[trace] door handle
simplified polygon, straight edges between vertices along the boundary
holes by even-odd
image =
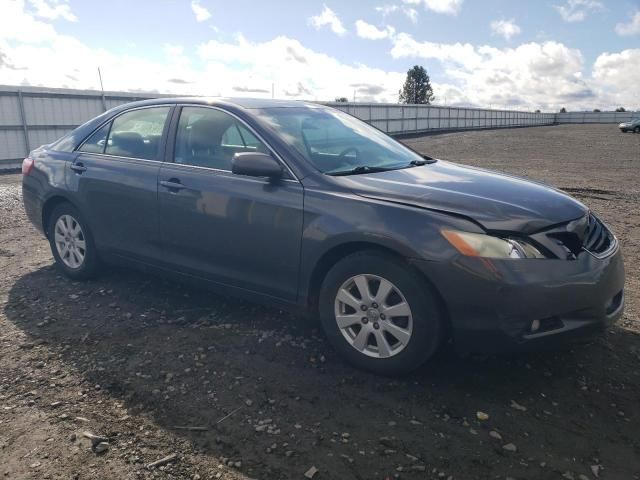
[[[75,171],[76,173],[80,174],[86,171],[88,169],[81,163],[76,163],[70,165],[71,170]]]
[[[180,183],[179,180],[175,179],[170,179],[172,180],[163,180],[159,182],[161,186],[162,186],[170,190],[180,190],[185,188],[185,186]]]

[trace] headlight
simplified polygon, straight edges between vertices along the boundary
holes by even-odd
[[[490,258],[514,259],[535,258],[544,258],[544,255],[532,245],[527,242],[520,239],[501,238],[483,234],[465,232],[448,230],[442,230],[442,233],[446,240],[463,255]]]

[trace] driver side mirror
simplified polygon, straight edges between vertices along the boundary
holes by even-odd
[[[283,169],[281,164],[270,155],[264,153],[252,152],[238,152],[233,156],[232,163],[232,173],[242,175],[257,177],[267,177],[271,179],[278,179],[283,177]]]

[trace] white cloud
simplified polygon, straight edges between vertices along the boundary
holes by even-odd
[[[600,1],[594,0],[567,0],[566,4],[562,5],[554,5],[554,7],[565,21],[571,23],[584,21],[589,13],[604,9],[604,5]]]
[[[560,106],[590,106],[607,99],[597,97],[595,87],[581,77],[584,66],[581,52],[557,42],[527,43],[514,48],[500,49],[488,46],[475,46],[467,43],[445,44],[429,42],[418,42],[406,33],[399,33],[394,38],[391,53],[394,58],[411,58],[434,59],[442,62],[447,77],[453,80],[461,91],[465,92],[469,101],[479,105],[490,105],[504,107],[554,110]]]
[[[211,18],[211,13],[206,7],[202,6],[198,0],[191,0],[191,8],[196,18],[196,22],[203,22]]]
[[[309,18],[309,22],[317,29],[321,29],[322,27],[327,26],[337,35],[343,35],[347,32],[341,21],[334,11],[330,9],[327,5],[323,5],[323,10],[319,15],[313,16]]]
[[[493,34],[503,36],[506,40],[510,40],[512,37],[521,33],[521,28],[517,25],[513,19],[507,20],[502,19],[492,21],[490,25],[492,30]]]
[[[414,24],[417,23],[418,17],[418,11],[414,8],[409,7],[407,6],[403,6],[402,10],[403,12]]]
[[[178,57],[184,54],[184,48],[182,45],[166,44],[164,46],[165,53],[170,57]]]
[[[170,44],[158,45],[156,51],[137,52],[134,46],[125,55],[90,46],[71,36],[60,33],[47,21],[37,18],[26,0],[0,0],[0,77],[3,83],[17,85],[23,84],[88,89],[100,88],[96,68],[100,65],[107,90],[140,91],[180,94],[270,97],[272,83],[278,98],[329,100],[339,96],[351,97],[355,89],[357,100],[397,102],[397,93],[405,78],[405,72],[388,71],[359,64],[349,64],[305,46],[297,40],[282,36],[258,43],[239,35],[232,41],[209,41],[198,46]],[[527,43],[511,48],[501,48],[465,43],[447,44],[417,41],[408,34],[396,32],[391,39],[393,57],[406,60],[409,65],[424,59],[430,68],[436,61],[441,63],[442,72],[432,79],[438,103],[537,109],[556,111],[562,106],[572,109],[609,109],[620,105],[630,108],[639,108],[637,94],[629,85],[640,85],[640,48],[601,54],[593,65],[586,65],[580,51],[552,41]]]
[[[640,85],[640,49],[630,49],[617,53],[604,53],[598,56],[594,64],[593,73],[593,77],[599,90],[600,95],[605,98],[609,99],[609,105],[619,106],[623,106],[640,110],[640,103],[636,93],[628,86],[633,85]]]
[[[375,40],[388,38],[392,37],[396,30],[391,26],[387,26],[383,29],[379,29],[373,25],[370,24],[362,20],[358,20],[355,22],[356,28],[356,32],[359,37],[366,39]]]
[[[386,17],[393,13],[397,12],[401,12],[414,23],[416,23],[418,19],[418,11],[414,8],[404,5],[401,6],[396,4],[386,4],[381,6],[375,7],[376,11],[382,14],[383,17]]]
[[[263,42],[253,42],[240,35],[233,41],[224,42],[212,40],[195,47],[167,44],[157,46],[162,55],[147,51],[138,53],[133,49],[126,53],[112,53],[104,49],[91,47],[68,35],[60,34],[51,24],[34,18],[23,2],[0,0],[0,7],[7,16],[0,14],[0,77],[4,83],[87,89],[99,89],[97,66],[101,67],[105,89],[119,91],[140,91],[189,95],[261,96],[270,98],[272,83],[278,98],[331,100],[338,96],[351,97],[355,89],[357,98],[364,101],[396,101],[398,90],[404,80],[404,72],[387,71],[360,64],[348,64],[304,46],[297,40],[282,36]]]
[[[471,67],[474,64],[479,64],[482,60],[474,46],[468,43],[443,44],[427,41],[423,42],[419,42],[413,39],[411,35],[404,33],[400,33],[395,37],[391,54],[394,58],[415,57],[419,58],[436,59],[442,61],[454,61]]]
[[[640,34],[640,10],[636,10],[629,22],[630,23],[618,23],[615,28],[616,32],[620,35],[625,36],[636,35]]]
[[[52,25],[35,19],[33,15],[25,13],[26,7],[23,0],[0,0],[0,11],[3,13],[0,16],[0,47],[2,47],[2,41],[14,41],[26,44],[50,41],[56,37],[56,32]]]
[[[29,2],[35,10],[35,16],[51,20],[55,20],[59,18],[72,22],[76,22],[77,18],[75,14],[72,13],[71,9],[66,0],[29,0]]]
[[[398,90],[404,79],[405,74],[400,72],[389,72],[359,64],[355,65],[345,64],[327,55],[304,47],[299,41],[282,36],[266,42],[252,42],[240,35],[235,42],[230,43],[210,41],[200,46],[198,52],[201,59],[207,63],[207,69],[219,80],[225,81],[224,91],[234,94],[234,88],[261,90],[268,90],[269,94],[272,82],[276,85],[276,92],[292,98],[323,99],[332,99],[338,96],[350,97],[355,89],[359,100],[396,101]]]
[[[416,5],[421,4],[427,9],[431,10],[437,13],[452,15],[457,15],[461,8],[464,0],[402,0],[408,4],[412,4]]]
[[[376,11],[382,14],[383,18],[399,10],[399,6],[394,4],[385,4],[387,5],[382,5],[374,8]]]

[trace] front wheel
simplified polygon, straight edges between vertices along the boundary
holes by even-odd
[[[339,262],[329,271],[323,282],[319,298],[319,312],[324,331],[334,348],[354,365],[380,374],[389,375],[408,373],[418,367],[434,354],[440,344],[443,321],[437,298],[427,283],[402,262],[392,257],[376,252],[362,252],[350,255]]]
[[[86,279],[95,276],[99,268],[99,261],[95,245],[88,226],[77,209],[69,203],[62,203],[54,208],[49,220],[48,236],[52,252],[58,268],[67,276],[73,279]]]
[[[640,133],[640,126],[636,126],[633,131],[635,133]]]

